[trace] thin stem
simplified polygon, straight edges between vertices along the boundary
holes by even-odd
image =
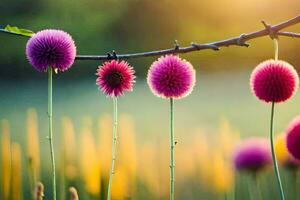
[[[56,200],[56,180],[55,163],[55,159],[53,143],[53,138],[52,119],[52,76],[53,72],[52,71],[52,67],[49,67],[48,70],[48,116],[49,134],[48,139],[49,139],[51,158],[52,174],[52,178],[53,196],[53,200]]]
[[[116,158],[116,154],[117,136],[117,126],[118,118],[117,113],[118,115],[117,108],[117,97],[113,98],[113,125],[112,146],[112,157],[111,164],[110,175],[108,189],[107,196],[107,200],[110,200],[111,198],[111,190],[113,178],[114,172],[115,162]]]
[[[254,174],[250,174],[250,177],[251,181],[249,181],[250,196],[253,197],[250,199],[256,200],[260,200],[262,199],[258,183],[258,177],[257,177],[258,175],[255,171]]]
[[[174,150],[175,146],[174,133],[174,101],[171,97],[170,102],[170,200],[172,200],[174,199],[174,195],[175,183],[174,185],[175,180],[174,176],[175,172],[175,167]]]
[[[275,152],[273,138],[273,134],[274,130],[273,126],[274,112],[275,102],[272,102],[271,111],[270,129],[270,139],[271,147],[272,157],[274,169],[275,175],[277,180],[278,188],[280,192],[280,194],[281,200],[285,200],[285,198],[281,181],[278,165]]]
[[[275,57],[274,55],[276,62],[278,60],[279,48],[278,42],[278,38],[275,38],[273,39],[274,43],[274,47]]]

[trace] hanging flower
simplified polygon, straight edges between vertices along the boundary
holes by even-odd
[[[178,99],[183,98],[189,95],[192,91],[195,84],[195,71],[190,63],[182,59],[177,56],[171,55],[161,57],[156,61],[152,64],[148,72],[148,76],[147,78],[148,84],[151,90],[156,96],[164,98],[171,98]]]
[[[293,66],[288,63],[284,61],[267,60],[259,64],[254,70],[251,75],[250,81],[251,87],[253,92],[257,98],[268,103],[271,102],[283,102],[287,100],[292,97],[295,93],[298,87],[299,82],[299,78],[297,73]]]
[[[61,30],[57,30],[47,29],[48,30],[43,30],[35,34],[31,37],[27,43],[26,50],[26,54],[28,59],[30,63],[37,71],[41,72],[45,72],[50,65],[52,68],[63,72],[71,67],[74,62],[76,54],[76,47],[74,42],[71,36],[67,33]]]
[[[135,73],[133,69],[128,63],[124,61],[119,61],[113,60],[109,62],[106,62],[98,68],[96,75],[98,76],[96,83],[99,87],[99,88],[106,96],[111,97],[119,97],[123,95],[125,91],[129,92],[133,90],[134,79],[135,79],[134,73]]]

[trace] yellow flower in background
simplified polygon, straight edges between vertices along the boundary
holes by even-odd
[[[186,180],[187,178],[191,178],[195,174],[197,169],[196,170],[197,164],[196,166],[197,161],[195,158],[194,154],[195,150],[195,146],[194,146],[189,143],[183,143],[185,144],[180,144],[176,145],[176,176],[177,178],[176,179],[178,182]]]
[[[137,160],[136,144],[135,131],[135,127],[134,122],[131,116],[125,114],[121,114],[119,120],[119,145],[117,148],[117,156],[119,160],[118,164],[117,162],[117,166],[119,165],[125,171],[122,173],[125,173],[128,179],[129,188],[130,188],[129,194],[132,198],[132,196],[135,191],[136,180]]]
[[[94,142],[95,140],[92,133],[92,120],[89,118],[85,118],[83,122],[83,125],[80,137],[80,163],[82,176],[84,183],[86,191],[90,194],[96,197],[98,196],[100,192],[101,182],[101,172],[99,160],[95,143]]]
[[[286,141],[285,134],[279,134],[275,139],[275,149],[276,157],[279,163],[283,165],[299,166],[299,161],[298,161],[291,156],[288,152],[286,145]]]
[[[65,173],[65,175],[69,180],[73,180],[76,178],[77,172],[75,165],[77,153],[76,142],[75,134],[73,124],[71,119],[67,117],[63,117],[62,120],[62,147],[62,153],[61,157],[62,159],[62,169]]]
[[[221,154],[221,152],[216,152],[212,157],[211,168],[212,173],[213,171],[213,182],[212,180],[213,185],[212,185],[216,192],[222,195],[231,190],[233,186],[234,180],[234,172],[233,168],[230,164],[225,161]]]
[[[2,120],[1,123],[2,130],[1,141],[1,156],[2,160],[1,161],[2,171],[1,175],[2,179],[1,185],[2,189],[2,199],[4,200],[8,200],[10,197],[11,174],[11,152],[10,137],[10,133],[9,122],[6,120]]]
[[[234,172],[233,168],[230,164],[231,159],[230,159],[233,148],[239,140],[239,136],[238,132],[232,130],[227,120],[223,120],[220,125],[220,128],[217,136],[209,140],[208,135],[205,131],[201,129],[197,129],[194,135],[196,135],[192,144],[195,146],[195,153],[194,153],[196,161],[195,165],[197,166],[198,172],[195,172],[195,174],[199,174],[201,182],[205,190],[216,192],[222,194],[231,189],[234,181]],[[218,144],[215,152],[211,152],[211,146],[210,142],[213,142],[214,146]]]
[[[15,143],[13,143],[11,147],[12,149],[12,164],[11,162],[12,170],[12,177],[11,182],[12,200],[20,200],[24,199],[22,197],[23,194],[22,189],[22,162],[21,149],[19,144]]]
[[[27,114],[27,153],[30,170],[30,173],[32,173],[33,185],[35,185],[40,178],[40,154],[39,141],[38,122],[38,117],[36,111],[37,110],[30,108],[32,109],[28,109]]]
[[[169,155],[167,151],[164,151],[165,147],[169,144],[169,140],[162,140],[161,138],[157,138],[157,140],[153,143],[150,142],[139,144],[137,153],[139,161],[138,163],[137,170],[138,174],[137,175],[142,182],[146,186],[148,191],[152,193],[158,199],[164,199],[168,197],[169,193]]]
[[[236,144],[240,141],[240,135],[238,131],[234,130],[233,129],[227,119],[223,118],[220,123],[220,125],[217,137],[216,140],[218,148],[219,147],[222,154],[223,155],[227,158],[232,155],[232,153]]]
[[[194,157],[196,161],[195,165],[196,165],[197,172],[196,172],[204,186],[205,186],[209,185],[209,181],[211,181],[211,167],[209,163],[211,162],[211,158],[209,154],[209,144],[206,132],[203,130],[199,128],[195,131],[195,137],[193,140],[192,146],[194,146]]]
[[[112,154],[111,156],[112,140],[112,123],[113,123],[111,115],[107,114],[104,114],[99,118],[98,123],[98,133],[99,139],[98,152],[98,156],[100,164],[101,164],[102,176],[108,178],[110,170],[111,158]]]
[[[287,161],[288,161],[289,157],[288,152],[286,146],[285,138],[283,134],[281,134],[277,136],[275,140],[275,151],[277,158],[278,161],[283,163]]]
[[[158,178],[159,177],[158,170],[158,162],[157,147],[149,142],[148,143],[142,144],[139,146],[138,157],[139,155],[138,159],[141,161],[138,164],[137,172],[139,177],[143,183],[148,189],[150,191],[156,195],[157,196],[159,196],[160,190],[160,182]]]
[[[164,137],[165,139],[158,141],[157,140],[157,145],[154,145],[153,148],[157,149],[157,154],[156,152],[157,159],[157,163],[153,163],[157,165],[158,165],[158,170],[157,172],[153,171],[153,175],[158,174],[156,175],[159,181],[159,198],[160,198],[164,199],[168,197],[169,193],[169,173],[170,175],[169,168],[170,170],[169,152],[164,150],[166,149],[165,148],[170,145],[168,139]],[[176,171],[176,166],[175,169]]]
[[[115,173],[113,177],[113,181],[111,193],[111,198],[114,200],[119,200],[128,199],[129,194],[128,193],[129,189],[128,182],[128,176],[125,169],[121,167],[117,167],[119,168],[116,168]]]

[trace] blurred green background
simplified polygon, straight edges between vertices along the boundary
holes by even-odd
[[[147,0],[27,0],[0,0],[0,12],[1,26],[8,24],[36,31],[49,28],[63,29],[72,35],[76,43],[78,55],[105,54],[113,50],[119,53],[130,53],[170,48],[176,38],[181,46],[187,46],[192,42],[203,43],[220,40],[262,29],[261,19],[263,19],[272,24],[276,24],[299,14],[300,5],[298,0],[243,0],[202,1],[194,0],[163,0],[159,1]],[[197,84],[192,94],[185,99],[175,102],[175,129],[179,144],[187,144],[194,136],[195,130],[200,128],[206,131],[208,137],[216,134],[221,119],[227,119],[234,128],[239,131],[242,137],[257,136],[267,136],[270,111],[270,106],[260,102],[253,97],[249,88],[249,77],[252,70],[259,62],[273,57],[273,43],[270,38],[265,37],[250,41],[251,47],[225,47],[216,52],[209,50],[180,55],[191,62],[197,71]],[[24,52],[27,38],[0,33],[0,119],[8,119],[11,124],[12,140],[25,145],[24,127],[26,126],[26,110],[30,107],[36,108],[39,116],[39,128],[43,155],[48,155],[47,133],[47,75],[35,71],[28,63]],[[74,122],[75,130],[80,130],[83,117],[90,116],[95,122],[100,115],[112,112],[112,102],[98,91],[95,81],[96,68],[102,62],[94,61],[76,61],[71,70],[54,76],[54,131],[60,134],[60,121],[63,116],[69,116]],[[124,96],[120,101],[119,112],[129,114],[135,121],[137,143],[152,142],[168,139],[168,102],[153,96],[149,90],[145,79],[148,68],[156,58],[140,58],[128,60],[137,72],[137,82],[133,92]],[[292,118],[300,113],[300,96],[297,92],[297,96],[288,102],[277,106],[275,117],[275,129],[277,133],[282,132]],[[299,71],[300,61],[300,39],[279,37],[279,58],[288,61]],[[286,30],[300,32],[300,24]],[[60,137],[55,135],[55,143],[58,147]],[[47,159],[43,165],[48,167]]]

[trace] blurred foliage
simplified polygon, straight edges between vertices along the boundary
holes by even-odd
[[[187,141],[176,145],[176,199],[198,199],[217,200],[225,199],[230,200],[277,199],[276,186],[271,165],[260,171],[252,172],[239,172],[234,169],[232,159],[237,147],[241,142],[239,132],[231,125],[227,119],[223,118],[220,122],[216,131],[212,134],[200,127],[194,129],[193,135],[178,134],[178,139]],[[97,120],[87,117],[83,117],[79,129],[75,129],[73,121],[69,116],[62,119],[56,135],[60,142],[60,147],[56,149],[57,157],[57,165],[58,191],[59,199],[69,199],[76,192],[73,187],[77,189],[80,199],[88,200],[105,199],[109,174],[111,143],[111,131],[112,117],[108,114],[102,114]],[[167,199],[169,194],[169,144],[166,137],[160,137],[157,142],[141,139],[136,132],[136,124],[133,116],[126,114],[121,114],[119,120],[119,131],[116,168],[112,190],[112,200],[145,199]],[[51,199],[50,168],[50,162],[45,150],[44,142],[39,139],[45,131],[39,127],[39,118],[35,109],[28,109],[25,128],[27,135],[32,139],[24,142],[16,141],[12,136],[10,128],[16,123],[3,120],[0,126],[0,140],[1,144],[0,155],[0,198],[6,200],[10,199],[15,200],[31,199],[30,195],[43,192],[35,189],[42,182],[45,186],[45,199]],[[299,164],[292,168],[287,166],[284,162],[280,162],[281,174],[286,193],[287,200],[293,200],[297,199],[300,178],[299,173]],[[31,179],[32,183],[28,185],[28,179]],[[37,172],[41,172],[41,176],[37,176]],[[282,154],[277,150],[277,156]]]
[[[248,32],[255,31],[262,28],[259,20],[264,19],[271,23],[277,23],[299,14],[299,5],[298,0],[268,0],[262,1],[258,0],[246,1],[235,0],[207,1],[188,0],[184,1],[176,0],[164,0],[160,1],[144,0],[78,0],[74,1],[64,0],[2,0],[0,4],[0,15],[2,26],[8,24],[36,31],[48,28],[62,29],[70,33],[75,40],[79,54],[104,54],[115,49],[117,53],[123,53],[145,51],[172,47],[175,38],[179,41],[180,45],[188,45],[192,42],[205,42],[220,40]],[[268,37],[251,41],[252,48],[230,47],[218,52],[205,51],[192,53],[184,56],[191,60],[193,64],[207,70],[215,70],[237,68],[250,68],[252,64],[272,56],[272,44]],[[0,78],[38,77],[42,75],[33,72],[26,59],[24,52],[27,39],[0,33],[0,44],[5,50],[0,51]],[[298,56],[299,48],[299,43],[290,38],[280,40],[280,56],[296,65],[300,63]],[[92,76],[99,61],[78,61],[66,76],[74,78]],[[138,74],[144,76],[154,57],[129,61],[136,67]],[[300,31],[300,27],[297,26],[289,30]],[[226,65],[220,68],[219,64]]]

